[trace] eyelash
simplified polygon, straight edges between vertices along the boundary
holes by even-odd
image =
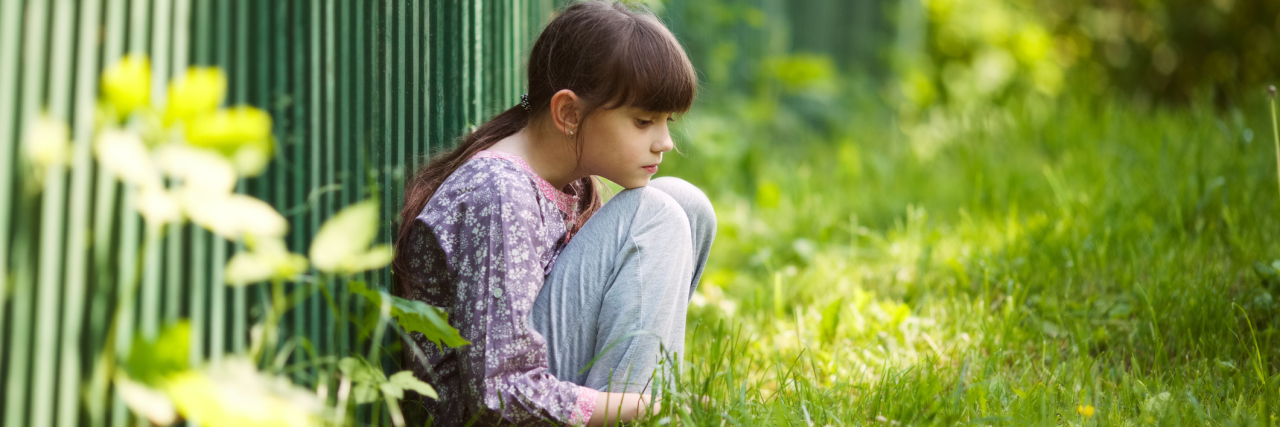
[[[653,124],[653,121],[649,120],[637,119],[637,121],[640,127],[646,127]],[[674,118],[668,118],[666,122],[670,123],[675,121]]]

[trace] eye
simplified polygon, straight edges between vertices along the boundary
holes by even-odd
[[[637,119],[637,125],[642,128],[647,127],[653,124],[653,121],[649,120],[639,119]]]

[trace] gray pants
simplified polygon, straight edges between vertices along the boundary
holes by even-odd
[[[696,187],[678,178],[666,177],[653,180],[649,186],[622,191],[605,204],[568,243],[555,262],[531,311],[531,324],[548,341],[550,372],[557,378],[605,392],[637,392],[654,389],[651,380],[658,374],[670,379],[671,368],[678,367],[682,360],[687,306],[705,265],[716,229],[715,213],[705,194]]]

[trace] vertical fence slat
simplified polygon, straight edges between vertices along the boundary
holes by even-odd
[[[249,95],[250,102],[267,112],[274,114],[275,87],[272,83],[272,67],[276,64],[271,60],[274,46],[270,41],[272,34],[272,2],[242,1],[238,3],[246,15],[252,4],[254,12],[254,27],[249,36],[253,43],[248,43],[247,49],[241,57],[244,61],[250,61],[254,66],[253,89]],[[257,197],[269,203],[274,202],[273,181],[275,167],[271,167],[253,181],[253,191]],[[253,304],[265,305],[268,301],[265,295],[268,291],[266,286],[258,286],[254,291]],[[279,141],[273,136],[271,143],[274,145],[273,154],[278,151]],[[273,134],[282,124],[275,119],[272,130]],[[249,339],[247,330],[235,331]],[[243,355],[246,351],[243,347],[236,352]],[[244,322],[250,321],[250,316],[245,316]]]
[[[343,11],[340,15],[338,30],[334,35],[338,48],[337,74],[335,82],[342,82],[336,89],[336,101],[333,105],[335,109],[336,145],[334,153],[336,157],[334,167],[338,170],[337,181],[341,184],[340,191],[336,197],[336,205],[345,206],[353,201],[356,190],[353,184],[355,176],[350,150],[356,139],[351,126],[351,69],[352,57],[351,40],[359,38],[353,34],[351,25],[352,13],[346,7],[352,3],[344,2]],[[346,312],[350,307],[350,302],[345,281],[338,281],[335,285],[335,299],[340,310],[336,315],[337,331],[338,335],[335,347],[338,354],[347,354],[350,348],[350,326]]]
[[[378,33],[376,41],[378,48],[379,71],[376,76],[380,77],[377,85],[380,89],[379,109],[375,116],[379,125],[378,137],[372,146],[376,156],[373,161],[376,168],[379,185],[379,199],[383,206],[383,211],[390,202],[389,163],[395,154],[391,153],[394,129],[392,103],[395,97],[393,91],[393,50],[391,46],[393,34],[390,23],[392,18],[394,0],[382,0],[375,9],[378,13],[374,20]],[[383,272],[373,272],[375,286],[384,286]],[[387,232],[385,226],[380,229],[384,236]]]
[[[16,96],[0,99],[0,205],[7,207],[0,209],[0,289],[10,289],[9,276],[9,262],[10,222],[12,209],[7,208],[13,206],[11,189],[15,170],[14,153],[17,146],[18,136],[15,131],[14,119]],[[21,10],[21,1],[10,0],[0,4],[0,64],[17,64]],[[17,94],[16,83],[18,66],[0,66],[0,93]],[[5,339],[4,333],[7,301],[7,292],[0,292],[0,353],[6,352]]]
[[[120,289],[117,305],[115,324],[115,351],[117,360],[127,360],[133,335],[135,321],[134,317],[136,289],[138,238],[137,238],[139,218],[131,209],[135,198],[135,191],[126,187],[123,192],[123,199],[119,207],[119,218],[121,218],[120,263],[117,283]],[[112,426],[123,427],[127,422],[128,413],[118,393],[113,393]]]
[[[161,230],[154,230],[155,226],[148,224],[146,232],[148,236],[145,247],[140,328],[144,339],[151,340],[156,337],[159,325],[160,295],[161,252],[163,245],[159,239]],[[154,107],[161,108],[165,100],[165,88],[170,76],[169,49],[169,24],[171,20],[169,1],[156,2],[152,18],[151,54],[152,58],[152,85],[151,100]]]
[[[14,334],[9,361],[6,410],[6,426],[26,426],[29,370],[32,354],[31,338],[32,334],[33,282],[29,279],[18,279],[14,291],[14,307],[12,327]],[[23,58],[22,93],[16,136],[22,139],[28,126],[35,117],[42,101],[45,70],[44,64],[46,23],[49,6],[47,2],[37,2],[28,5],[25,17],[25,29]],[[30,264],[25,260],[30,258],[30,250],[21,250],[16,253],[23,261],[18,263],[19,273]],[[19,228],[19,234],[30,234],[30,227]],[[28,249],[35,242],[27,240]],[[19,218],[26,216],[20,212]]]
[[[312,136],[307,133],[308,72],[311,67],[307,67],[308,42],[309,10],[311,5],[309,1],[301,1],[292,4],[295,8],[290,14],[293,21],[294,38],[291,45],[294,75],[293,85],[291,89],[293,101],[292,119],[287,151],[292,169],[289,179],[292,189],[287,207],[304,206],[307,177],[306,141]],[[305,212],[294,217],[291,226],[294,251],[305,251]],[[292,322],[290,326],[293,336],[306,336],[305,319],[305,310],[300,307],[292,310]],[[300,380],[305,373],[295,372],[295,380]]]
[[[446,6],[439,2],[430,2],[428,14],[429,27],[428,36],[429,56],[429,66],[428,115],[431,120],[430,132],[428,133],[430,140],[429,152],[434,154],[443,143],[443,127],[444,121],[443,94],[444,86],[442,82],[446,62],[443,55],[445,34],[443,25]]]
[[[409,37],[411,44],[411,55],[410,60],[411,68],[409,73],[412,81],[410,102],[411,106],[410,117],[412,128],[409,138],[410,151],[408,155],[408,162],[402,165],[404,177],[411,177],[416,170],[417,163],[422,155],[423,127],[425,120],[423,113],[423,94],[425,77],[423,73],[422,63],[425,59],[421,51],[423,44],[421,30],[424,22],[422,12],[423,8],[419,2],[414,1],[410,3],[411,10],[410,17],[411,32]],[[396,211],[393,206],[393,210],[386,212],[387,217],[393,218]],[[401,203],[396,206],[403,205],[403,186],[400,192]],[[403,178],[399,181],[403,183],[407,181]],[[398,228],[398,223],[392,225]]]
[[[163,321],[165,325],[170,325],[177,321],[181,315],[183,290],[188,289],[188,284],[183,278],[188,261],[185,257],[185,250],[188,246],[186,231],[189,227],[183,224],[169,224],[168,237],[165,267],[165,301]],[[171,70],[176,74],[183,73],[189,63],[188,49],[189,41],[189,0],[175,0],[173,4],[171,54]]]
[[[394,162],[387,165],[388,176],[386,185],[391,194],[386,200],[390,203],[381,212],[393,212],[395,206],[399,206],[402,194],[399,190],[402,179],[405,161],[408,106],[406,102],[409,60],[406,55],[406,3],[402,0],[396,0],[396,37],[393,42],[395,47],[395,63],[392,70],[399,75],[394,79],[395,107],[393,111],[395,115],[395,143],[392,147],[389,143],[389,148],[394,148],[393,155],[388,156],[388,161]],[[392,241],[395,227],[391,221],[384,221],[387,237],[385,241]],[[390,282],[389,275],[385,284],[389,290]]]
[[[76,91],[74,107],[72,177],[68,225],[66,289],[62,327],[60,334],[56,419],[59,427],[69,427],[81,424],[78,418],[80,387],[80,365],[82,356],[94,353],[93,349],[85,353],[79,346],[85,309],[85,276],[88,252],[86,246],[91,179],[91,138],[94,125],[98,48],[97,44],[101,2],[96,0],[86,0],[80,5],[76,73]]]
[[[218,238],[200,227],[193,227],[191,239],[191,287],[189,295],[190,319],[191,324],[190,361],[196,364],[206,359],[209,349],[206,345],[209,337],[210,320],[209,315],[210,279],[209,274],[211,241]],[[195,3],[190,17],[192,38],[190,63],[194,65],[208,65],[210,60],[209,38],[210,34],[208,22],[209,16],[209,0],[189,0]]]
[[[118,282],[113,281],[117,276],[116,265],[113,261],[115,242],[112,238],[118,221],[115,207],[119,185],[112,174],[104,168],[98,168],[96,176],[93,229],[94,254],[93,285],[94,290],[90,311],[89,350],[93,352],[106,351],[108,330],[112,325],[112,298],[119,289]],[[107,6],[103,62],[109,66],[118,60],[123,52],[125,28],[125,0],[111,0]],[[96,382],[92,384],[86,399],[91,427],[105,426],[108,400],[105,385]]]
[[[231,100],[236,104],[249,104],[247,93],[251,81],[247,68],[249,28],[248,27],[249,20],[247,11],[248,5],[245,0],[236,0],[234,5],[236,16],[236,30],[234,34],[236,43],[234,60],[232,64],[234,87]],[[247,289],[243,286],[237,286],[231,289],[232,297],[231,351],[236,354],[243,354],[247,347],[248,333],[247,323],[248,317]],[[238,184],[238,192],[246,192],[246,185],[243,181]],[[224,290],[226,285],[220,285]]]
[[[226,324],[227,312],[226,304],[227,288],[223,275],[223,265],[228,258],[227,251],[229,243],[219,236],[213,234],[212,239],[210,266],[209,349],[210,361],[217,362],[221,360],[227,348],[226,344],[227,332]],[[203,35],[206,65],[219,64],[226,64],[228,57],[227,37],[229,32],[229,15],[226,10],[228,5],[225,1],[203,0]],[[217,6],[213,11],[209,8]]]
[[[321,107],[323,96],[321,92],[323,53],[321,49],[321,18],[322,7],[314,2],[310,3],[308,47],[309,59],[308,69],[310,76],[309,84],[308,137],[299,142],[309,153],[310,174],[306,182],[309,189],[306,199],[309,220],[304,227],[293,227],[294,233],[303,235],[303,240],[309,244],[310,238],[318,229],[322,211],[320,206],[311,204],[313,193],[323,186],[321,171],[324,151],[322,147],[325,135],[322,133],[323,119]],[[307,299],[306,304],[300,304],[295,310],[305,313],[307,321],[304,326],[307,332],[299,337],[307,337],[313,346],[319,345],[320,317],[319,296],[313,295]],[[304,361],[303,352],[299,351],[295,360]],[[299,252],[306,253],[306,246],[297,248]]]
[[[435,85],[435,64],[433,43],[436,37],[433,33],[434,27],[432,3],[422,3],[420,36],[422,40],[421,53],[422,77],[421,101],[422,111],[420,115],[423,125],[421,136],[422,140],[421,157],[417,166],[423,166],[433,154],[431,147],[434,141],[433,136],[435,123],[434,114],[435,108],[432,108],[432,95]]]
[[[206,345],[208,322],[207,300],[209,289],[208,282],[210,233],[200,227],[191,226],[190,239],[190,279],[182,284],[189,283],[188,296],[188,313],[190,325],[190,336],[188,361],[193,366],[199,366],[206,358]],[[180,31],[175,30],[174,48],[175,52],[175,64],[190,65],[207,65],[208,57],[208,45],[205,21],[208,16],[207,0],[181,0],[176,8],[175,19],[177,26],[186,28]],[[192,427],[197,427],[201,424],[198,419],[189,419],[187,424]],[[193,10],[192,1],[197,2]]]
[[[37,336],[44,338],[36,340],[35,369],[32,382],[32,409],[31,426],[46,427],[53,424],[53,398],[55,379],[57,340],[52,339],[57,333],[62,286],[64,229],[65,224],[66,166],[55,162],[45,171],[41,210],[39,256],[39,302]],[[52,28],[65,30],[54,32],[48,72],[33,76],[32,80],[48,78],[49,94],[46,104],[49,116],[65,124],[70,118],[70,72],[72,61],[72,32],[64,29],[70,28],[74,14],[73,1],[61,0],[55,4]],[[26,62],[40,62],[41,50],[34,50],[27,55]],[[40,81],[27,88],[41,88],[47,83]],[[28,111],[23,114],[29,117],[35,111]]]
[[[138,226],[140,219],[131,208],[135,202],[135,190],[126,187],[123,192],[123,199],[119,207],[119,217],[121,221],[121,230],[118,281],[119,289],[115,323],[117,326],[114,331],[116,360],[127,360],[133,335],[135,320],[137,267],[136,260],[138,248]],[[122,427],[128,422],[128,412],[118,393],[113,393],[112,426]],[[136,28],[145,26],[146,13],[136,11],[145,3],[135,0],[131,27]],[[135,39],[130,42],[132,46],[138,46],[140,42]],[[145,35],[145,32],[134,31],[134,35]]]
[[[468,7],[467,3],[462,2],[459,6],[460,12],[461,29],[458,34],[462,37],[459,43],[461,49],[462,59],[461,63],[463,67],[457,79],[463,83],[462,92],[458,100],[462,105],[461,109],[464,113],[462,125],[469,126],[475,121],[475,100],[473,95],[475,82],[474,74],[476,69],[473,64],[474,48],[473,50],[474,37],[472,33],[474,29],[471,15],[475,7]]]
[[[323,124],[324,164],[322,182],[319,188],[324,188],[319,209],[323,217],[328,218],[332,216],[334,209],[335,192],[327,187],[338,183],[336,164],[336,135],[335,130],[337,118],[335,114],[336,106],[336,56],[335,39],[338,35],[335,26],[335,0],[326,0],[324,14],[324,30],[322,31],[324,48],[324,95]],[[335,319],[329,319],[316,326],[322,333],[322,340],[318,345],[322,352],[328,353],[336,349]],[[314,298],[316,306],[316,318],[321,319],[330,316],[321,316],[328,313],[320,295]],[[336,292],[333,279],[326,279],[322,284],[332,296]],[[313,227],[318,229],[320,223],[316,222]]]
[[[384,0],[374,3],[372,10],[372,28],[375,36],[373,40],[375,61],[379,65],[374,74],[374,87],[379,88],[374,97],[375,106],[374,113],[375,137],[370,146],[371,155],[370,159],[376,172],[375,179],[380,183],[377,196],[384,205],[387,203],[389,190],[386,184],[388,148],[391,137],[390,111],[391,105],[391,77],[387,75],[392,65],[390,57],[391,52],[389,48],[391,33],[387,28],[392,0]],[[370,273],[373,286],[381,286],[383,282],[381,272]]]
[[[355,76],[353,80],[355,85],[355,138],[352,145],[352,156],[355,160],[351,170],[354,176],[354,189],[350,203],[366,197],[368,172],[371,168],[370,163],[367,159],[372,132],[371,114],[373,109],[372,97],[366,96],[369,88],[374,87],[371,83],[374,53],[370,45],[372,38],[371,27],[367,21],[366,9],[370,6],[368,2],[357,2],[354,6],[355,42],[354,68]],[[353,310],[353,318],[362,318],[365,306],[362,300],[357,298]],[[368,275],[362,273],[355,280],[361,280]],[[359,350],[353,346],[352,350],[358,354]]]
[[[289,61],[291,50],[288,42],[293,31],[293,23],[289,16],[293,5],[289,1],[266,2],[273,7],[270,12],[274,23],[271,27],[270,40],[274,41],[271,56],[261,56],[259,60],[275,63],[271,79],[272,95],[271,111],[275,122],[273,133],[276,139],[278,152],[274,156],[271,169],[268,175],[273,183],[273,198],[269,201],[275,206],[285,206],[288,202],[288,178],[293,167],[287,157],[291,146],[291,136],[289,130],[294,118],[290,113],[295,100],[290,96],[291,82]],[[284,329],[282,323],[277,331]]]

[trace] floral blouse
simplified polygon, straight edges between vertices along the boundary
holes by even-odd
[[[548,352],[545,338],[531,327],[529,316],[535,300],[558,254],[568,241],[567,227],[576,215],[577,196],[560,191],[532,171],[521,157],[494,151],[481,151],[461,166],[442,183],[414,223],[407,254],[409,298],[446,309],[450,322],[471,344],[443,350],[414,332],[415,341],[428,358],[411,362],[416,375],[434,385],[440,399],[422,399],[427,411],[434,415],[437,425],[450,426],[476,421],[475,426],[512,423],[519,425],[585,424],[593,412],[598,391],[555,378],[548,371]]]

